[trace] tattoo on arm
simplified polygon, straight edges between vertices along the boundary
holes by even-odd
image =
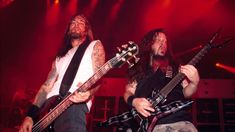
[[[52,66],[51,70],[48,75],[47,79],[44,83],[40,88],[34,100],[33,104],[38,105],[36,106],[41,107],[44,102],[45,102],[46,98],[46,97],[48,93],[51,89],[53,86],[53,85],[57,78],[57,73],[55,63],[53,63]]]
[[[101,42],[99,41],[97,41],[93,49],[92,55],[92,59],[93,69],[95,72],[105,63],[105,53],[104,48]],[[99,81],[93,86],[94,87],[90,89],[91,95],[95,95],[93,94],[99,89],[100,85],[100,81]]]
[[[129,81],[127,85],[126,84],[126,88],[123,96],[125,101],[128,102],[128,98],[133,95],[135,94],[135,92],[137,83],[134,79],[134,81]]]
[[[126,87],[127,91],[131,92],[130,93],[134,94],[136,89],[137,83],[137,81],[135,80],[133,81],[128,83]]]
[[[33,104],[39,106],[37,107],[41,107],[45,101],[46,100],[47,92],[45,91],[45,87],[47,86],[43,85],[42,85],[37,94],[34,100]]]
[[[99,41],[98,40],[94,47],[92,54],[92,59],[93,67],[94,71],[97,71],[105,62],[105,53],[104,48],[101,42]]]
[[[52,65],[51,71],[49,73],[47,79],[44,83],[44,85],[48,86],[49,85],[56,80],[57,76],[57,71],[56,70],[55,61]]]

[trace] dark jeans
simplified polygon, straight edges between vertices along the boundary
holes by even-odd
[[[54,127],[54,131],[57,132],[86,132],[86,114],[88,111],[87,105],[84,103],[82,104],[74,104],[71,106],[66,110],[55,120]]]

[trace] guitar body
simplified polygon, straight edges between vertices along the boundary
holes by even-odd
[[[44,105],[43,104],[42,108],[39,113],[38,119],[40,119],[34,124],[32,128],[32,132],[47,131],[53,131],[53,123],[57,117],[58,117],[74,103],[68,99],[74,94],[72,93],[63,98],[58,97],[60,96],[54,96],[48,99]],[[89,79],[76,89],[76,91],[80,92],[84,92],[91,89],[92,86],[104,75],[110,70],[115,67],[121,67],[126,61],[130,66],[130,62],[132,58],[135,64],[136,63],[138,62],[138,58],[135,56],[139,51],[138,46],[133,42],[129,42],[128,46],[122,50],[117,53],[116,56],[111,59],[98,69]]]
[[[55,107],[62,101],[62,98],[58,96],[52,96],[54,97],[50,97],[42,106],[40,110],[38,115],[38,119],[41,119],[46,115]],[[54,122],[53,122],[42,131],[44,132],[54,132],[54,130],[53,126]],[[41,131],[43,130],[38,130]]]
[[[151,116],[147,118],[146,118],[139,114],[135,108],[132,108],[131,110],[118,115],[111,117],[105,121],[103,122],[99,122],[97,125],[97,126],[102,127],[106,127],[112,125],[120,125],[129,120],[134,119],[140,124],[144,123],[145,125],[150,125],[145,123],[151,123],[154,117],[157,117],[158,119],[165,116],[180,110],[188,106],[193,103],[193,101],[185,100],[178,100],[165,105],[162,105],[155,107],[155,112],[150,114],[152,115]],[[145,126],[147,127],[149,126]]]
[[[124,113],[110,118],[103,122],[99,122],[98,126],[102,127],[103,126],[108,126],[114,124],[120,124],[128,120],[138,117],[138,120],[140,120],[140,127],[139,131],[143,132],[147,131],[151,131],[156,123],[157,119],[173,113],[187,106],[193,102],[194,101],[178,101],[172,102],[169,104],[163,106],[159,106],[161,102],[162,103],[166,101],[165,100],[168,95],[185,77],[186,76],[182,73],[180,72],[175,75],[173,79],[162,88],[158,93],[153,95],[152,97],[148,99],[149,101],[152,105],[155,110],[155,112],[151,114],[156,116],[155,117],[157,118],[153,118],[152,123],[148,125],[148,119],[142,117],[134,108],[130,111]],[[220,48],[226,44],[228,44],[232,39],[233,41],[235,37],[228,39],[222,43],[218,44],[214,43],[215,39],[218,37],[221,30],[221,27],[212,37],[208,43],[187,63],[191,65],[195,66],[208,51],[212,48]],[[149,127],[147,126],[150,125]]]

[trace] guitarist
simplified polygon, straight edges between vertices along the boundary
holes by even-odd
[[[150,113],[155,111],[150,103],[146,98],[151,97],[153,91],[157,92],[166,85],[177,72],[181,72],[186,75],[186,78],[171,91],[168,95],[164,104],[179,100],[183,100],[189,98],[196,92],[199,81],[199,75],[197,70],[194,66],[190,65],[186,65],[178,67],[173,60],[170,49],[170,45],[168,44],[166,36],[162,29],[156,29],[147,33],[141,43],[139,56],[140,58],[139,62],[131,69],[129,71],[129,82],[126,86],[124,97],[125,101],[131,106],[135,108],[143,117],[150,117]],[[191,118],[189,113],[183,109],[182,110],[156,120],[154,124],[152,129],[154,132],[165,131],[169,132],[174,131],[188,131],[193,132],[198,131],[191,122]],[[152,125],[150,120],[149,124]]]
[[[93,34],[89,23],[87,19],[82,15],[77,15],[71,19],[66,32],[64,38],[63,44],[61,50],[59,51],[50,71],[47,80],[42,85],[37,94],[20,128],[20,132],[28,132],[32,130],[32,126],[36,121],[33,119],[38,115],[39,111],[44,105],[47,101],[54,97],[65,97],[67,93],[71,93],[75,91],[79,86],[92,76],[95,71],[104,64],[105,60],[105,54],[103,46],[100,40],[93,40]],[[85,92],[77,92],[69,98],[74,104],[66,110],[54,121],[53,126],[55,132],[86,132],[86,112],[89,112],[91,105],[91,101],[93,94],[98,90],[99,84],[92,89]]]

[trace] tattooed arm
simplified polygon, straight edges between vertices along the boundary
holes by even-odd
[[[105,53],[104,48],[101,42],[98,40],[95,45],[92,53],[92,57],[93,71],[96,72],[100,67],[104,65],[105,61]],[[91,96],[94,95],[95,91],[96,92],[100,86],[100,84],[99,84],[94,87],[96,88],[93,88],[90,90]]]
[[[48,94],[53,86],[55,81],[56,81],[58,75],[56,70],[55,61],[52,65],[51,71],[49,73],[47,79],[42,85],[39,90],[34,100],[33,104],[39,107],[41,107],[44,102],[45,102],[47,94]]]
[[[105,61],[105,53],[103,45],[102,45],[101,41],[98,40],[95,45],[92,53],[92,57],[93,71],[95,71],[96,72],[100,67],[104,65]],[[99,84],[94,87],[96,88],[93,88],[90,90],[91,96],[94,95],[95,91],[96,92],[100,86]]]
[[[93,71],[96,72],[105,62],[105,53],[104,48],[101,42],[102,41],[97,41],[95,45],[94,46],[92,53],[92,61]],[[96,84],[91,87],[93,88],[89,88],[91,89],[85,92],[75,92],[75,96],[73,96],[69,99],[73,102],[77,103],[86,101],[90,99],[98,89],[100,87],[100,83],[98,81]]]
[[[153,110],[152,106],[149,101],[145,98],[141,97],[137,97],[136,98],[135,93],[137,86],[137,82],[135,81],[131,82],[129,82],[126,86],[126,88],[124,94],[124,99],[128,105],[135,107],[137,111],[145,117],[147,117],[151,115],[149,111],[154,112],[154,108]]]
[[[101,42],[102,41],[97,41],[94,47],[92,54],[92,58],[93,70],[96,72],[105,62],[105,53],[104,48]]]
[[[136,90],[137,82],[135,81],[131,82],[128,82],[128,83],[125,88],[124,96],[123,96],[125,101],[128,102],[128,98],[131,96],[134,96]],[[131,105],[130,103],[129,105]]]
[[[52,65],[51,71],[49,72],[48,77],[44,84],[42,85],[37,94],[35,98],[32,106],[33,106],[30,113],[33,114],[37,114],[37,112],[35,110],[36,109],[40,108],[45,101],[46,100],[46,96],[51,89],[57,77],[56,67],[55,66],[55,61]],[[20,128],[19,132],[30,132],[32,130],[33,122],[33,116],[27,115],[24,120]],[[36,107],[37,107],[39,108],[35,108]],[[32,109],[34,109],[33,111]]]

